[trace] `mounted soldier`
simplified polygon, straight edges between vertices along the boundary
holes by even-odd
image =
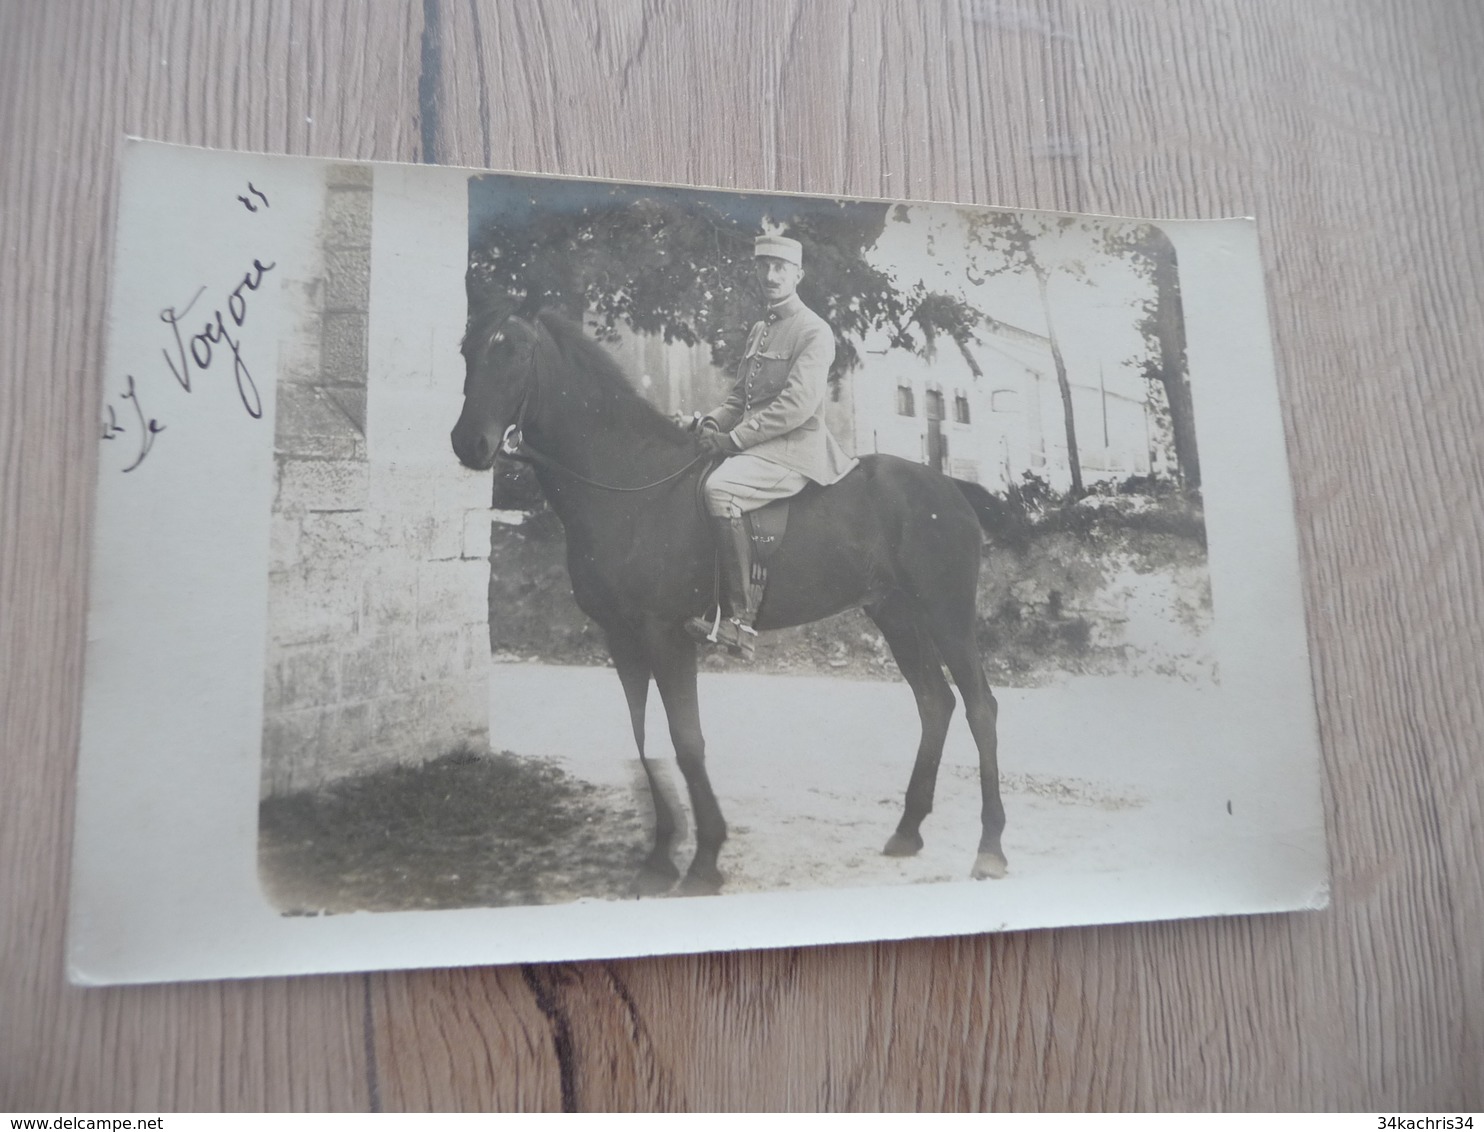
[[[835,355],[835,339],[829,324],[800,301],[795,291],[804,274],[801,242],[784,236],[764,235],[755,239],[756,274],[769,308],[764,318],[752,327],[731,393],[725,402],[693,423],[706,452],[726,457],[705,484],[705,501],[715,531],[730,617],[694,618],[686,625],[691,634],[751,659],[757,635],[754,626],[763,589],[752,569],[752,544],[746,515],[773,501],[794,496],[812,482],[827,486],[841,479],[857,465],[829,432],[824,419],[829,370]]]

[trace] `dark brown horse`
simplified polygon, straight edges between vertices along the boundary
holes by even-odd
[[[698,503],[698,442],[638,396],[611,358],[569,321],[547,313],[530,322],[496,311],[474,312],[463,346],[466,368],[463,411],[450,437],[457,457],[469,469],[490,469],[508,432],[520,434],[515,453],[530,460],[547,499],[565,527],[571,585],[578,605],[603,631],[626,695],[636,742],[651,787],[656,815],[655,843],[635,884],[642,894],[667,891],[680,875],[670,855],[678,824],[645,756],[645,708],[651,679],[659,689],[696,823],[696,850],[680,889],[687,893],[715,893],[724,881],[717,862],[727,828],[707,775],[698,706],[696,646],[682,627],[688,618],[705,613],[714,596],[714,552],[711,532]],[[945,663],[962,696],[979,757],[982,798],[982,834],[971,876],[1000,877],[1006,869],[1000,841],[1004,822],[996,755],[996,703],[984,677],[975,642],[975,598],[981,551],[980,521],[966,493],[985,503],[988,494],[917,464],[889,456],[869,456],[837,485],[807,491],[794,501],[786,536],[772,561],[757,628],[792,627],[859,606],[877,623],[917,701],[922,730],[902,818],[883,851],[890,856],[914,855],[923,845],[919,826],[931,810],[939,765],[955,698],[941,670]]]

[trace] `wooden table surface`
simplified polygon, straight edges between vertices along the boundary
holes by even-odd
[[[1484,445],[1484,286],[1484,7],[1469,0],[961,0],[707,0],[574,0],[194,3],[0,1],[0,1001],[0,1110],[647,1108],[1322,1108],[1459,1110],[1484,1108],[1484,762]],[[835,194],[958,201],[1148,216],[1256,215],[1260,223],[1298,515],[1334,874],[1333,907],[1320,913],[653,960],[94,990],[67,987],[62,960],[96,437],[120,138],[127,133],[195,145]]]

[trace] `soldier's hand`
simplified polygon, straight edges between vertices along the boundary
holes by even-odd
[[[732,439],[729,433],[722,433],[713,426],[700,435],[700,445],[703,453],[710,456],[728,456],[738,454],[741,450]]]

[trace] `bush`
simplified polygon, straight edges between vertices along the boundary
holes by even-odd
[[[1094,492],[1076,501],[1055,490],[1046,479],[1030,474],[999,496],[975,485],[967,495],[994,532],[986,541],[980,580],[976,633],[991,681],[1003,684],[1036,684],[1062,673],[1106,673],[1148,668],[1154,661],[1123,649],[1120,628],[1129,572],[1150,579],[1154,592],[1160,592],[1159,574],[1181,587],[1198,623],[1209,619],[1209,593],[1203,587],[1206,537],[1199,495],[1166,478],[1144,477],[1097,485]],[[543,507],[519,526],[496,525],[490,595],[492,648],[501,659],[573,664],[603,664],[609,661],[601,632],[575,607],[565,566],[564,533],[555,515]],[[701,659],[707,669],[782,672],[815,672],[869,679],[892,678],[897,672],[878,630],[856,609],[810,625],[770,633],[756,663],[748,666],[710,650]],[[1183,630],[1173,623],[1155,647],[1194,672],[1204,661],[1187,660],[1204,629]]]

